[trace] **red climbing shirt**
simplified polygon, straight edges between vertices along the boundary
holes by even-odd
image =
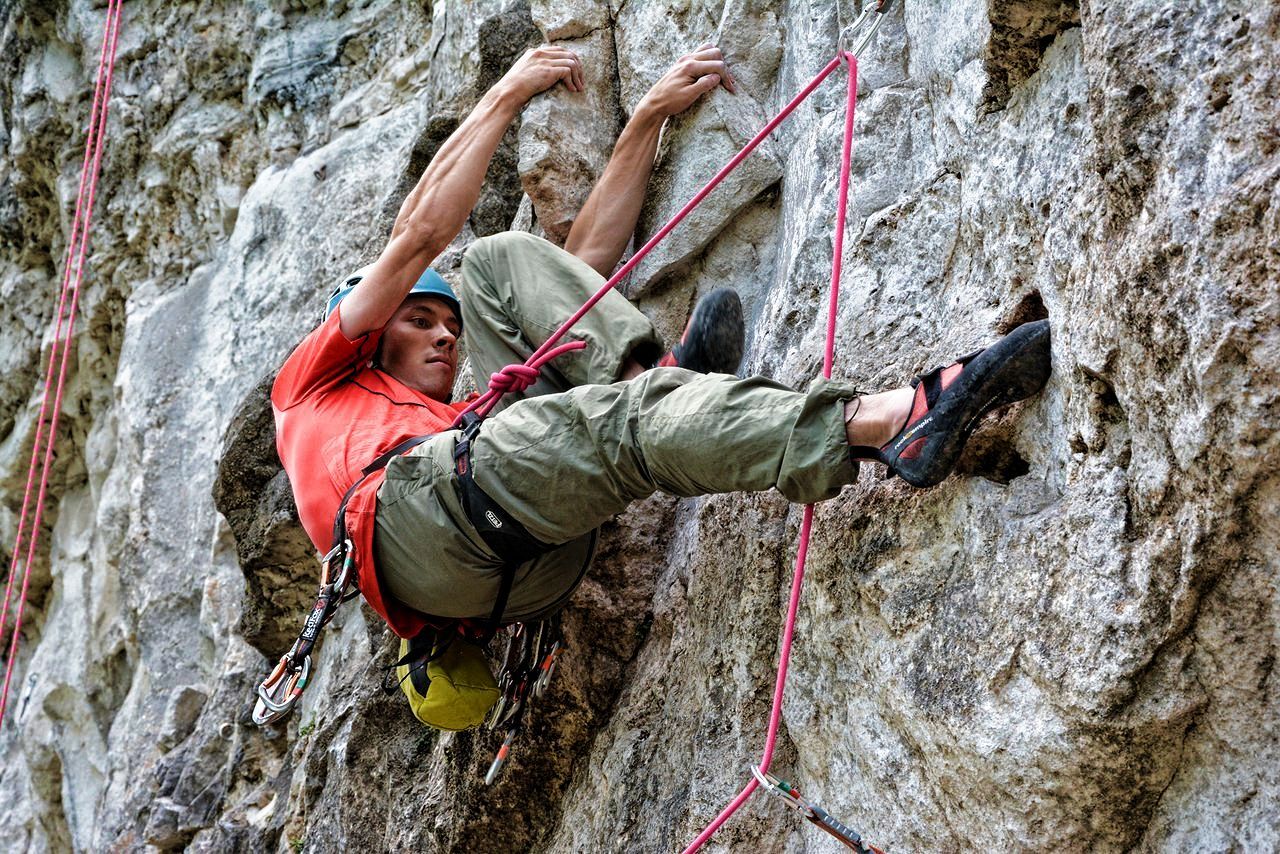
[[[339,328],[341,306],[299,344],[282,366],[271,391],[277,438],[277,451],[290,480],[302,524],[318,551],[327,552],[331,546],[334,517],[345,491],[360,478],[362,469],[384,451],[411,437],[447,429],[470,401],[448,404],[428,398],[370,364],[382,330],[349,341]],[[412,637],[425,626],[422,616],[383,592],[374,561],[373,544],[377,492],[385,474],[380,471],[370,476],[350,498],[345,514],[349,535],[353,544],[360,590],[370,604],[401,637]]]

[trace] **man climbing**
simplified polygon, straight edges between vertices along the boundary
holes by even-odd
[[[459,446],[459,432],[448,428],[466,404],[449,402],[458,363],[458,338],[465,328],[473,372],[482,386],[503,366],[526,359],[603,281],[622,255],[636,224],[663,122],[718,85],[735,90],[719,49],[706,45],[679,61],[643,98],[620,136],[609,164],[575,221],[563,250],[530,234],[508,233],[477,240],[463,256],[461,301],[428,265],[457,235],[476,201],[487,165],[506,127],[530,97],[560,82],[573,92],[584,88],[581,63],[570,50],[545,46],[524,54],[441,148],[400,210],[388,244],[376,262],[346,280],[330,300],[326,320],[288,357],[273,390],[279,453],[291,480],[303,525],[319,549],[328,550],[335,517],[346,493],[345,532],[352,541],[362,594],[401,637],[412,637],[426,625],[424,615],[528,620],[560,608],[586,571],[599,525],[633,501],[659,490],[679,496],[775,488],[796,503],[827,499],[856,478],[858,458],[879,461],[916,486],[935,484],[949,473],[973,425],[984,412],[1035,393],[1050,373],[1047,323],[1027,324],[987,349],[931,372],[910,386],[865,396],[847,384],[820,380],[803,393],[765,379],[735,377],[743,342],[741,308],[733,292],[719,289],[698,303],[680,342],[665,354],[650,321],[616,292],[609,293],[568,335],[587,347],[558,357]],[[408,438],[436,434],[365,478],[361,469]],[[506,589],[503,567],[518,566]]]

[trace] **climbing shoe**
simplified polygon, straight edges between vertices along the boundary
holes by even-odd
[[[881,462],[914,487],[927,487],[939,483],[950,474],[970,434],[983,415],[999,407],[1031,396],[1043,388],[1050,374],[1050,331],[1047,319],[1020,325],[997,343],[913,379],[914,403],[901,432],[879,449],[856,445],[850,449],[854,458]]]
[[[728,288],[718,288],[701,298],[695,306],[679,343],[655,364],[659,367],[680,367],[697,372],[735,374],[740,364],[744,348],[745,333],[741,301],[736,292]]]

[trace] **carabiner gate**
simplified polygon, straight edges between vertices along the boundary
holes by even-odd
[[[849,57],[858,57],[873,37],[886,16],[892,4],[891,0],[879,0],[875,4],[867,6],[856,20],[842,31],[838,40],[838,56],[842,64],[847,66]],[[853,36],[866,25],[866,30],[857,42],[851,47]]]
[[[303,660],[302,666],[295,666],[290,653],[282,656],[273,672],[257,687],[257,700],[251,717],[256,726],[264,726],[275,722],[287,716],[300,697],[309,677],[311,666],[311,659],[309,655]]]
[[[353,553],[354,547],[350,539],[346,539],[330,553],[329,560],[341,553],[342,559],[341,570],[334,584],[334,588],[340,596],[342,601],[347,601],[346,589],[351,580],[354,563]]]
[[[767,772],[762,771],[758,766],[751,766],[750,771],[757,781],[767,792],[780,798],[789,807],[799,812],[808,819],[812,814],[807,805],[797,796],[797,792],[789,787],[784,788],[785,782]]]

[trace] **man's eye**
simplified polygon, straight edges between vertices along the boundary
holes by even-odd
[[[429,326],[428,322],[423,318],[413,318],[411,322],[419,328],[428,328]]]

